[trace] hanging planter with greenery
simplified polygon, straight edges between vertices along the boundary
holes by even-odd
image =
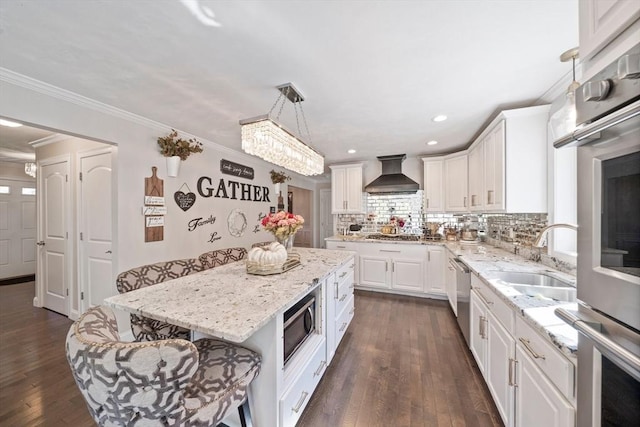
[[[186,140],[178,137],[178,132],[172,128],[172,132],[163,137],[158,137],[157,142],[160,148],[160,153],[167,158],[167,175],[171,177],[176,177],[179,171],[180,161],[186,160],[192,153],[201,153],[203,150],[202,143],[194,138]]]

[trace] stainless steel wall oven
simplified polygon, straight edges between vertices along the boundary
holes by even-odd
[[[578,330],[577,427],[640,425],[640,43],[576,90],[577,120],[580,124],[573,133],[554,144],[557,148],[570,144],[578,146],[578,242],[577,281],[578,311],[556,310],[558,315]]]

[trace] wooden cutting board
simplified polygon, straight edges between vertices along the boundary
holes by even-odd
[[[146,196],[160,197],[164,197],[164,187],[163,180],[157,177],[157,167],[153,166],[152,169],[152,176],[148,178],[145,178],[145,206],[147,205]],[[164,216],[152,215],[145,215],[144,219],[145,221],[145,242],[162,241],[164,228],[162,225],[149,226],[150,221],[164,220]]]

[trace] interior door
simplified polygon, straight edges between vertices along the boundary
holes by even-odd
[[[93,306],[100,305],[105,298],[114,294],[112,275],[112,175],[111,148],[80,154],[79,161],[80,165],[79,206],[80,217],[79,266],[80,288],[82,293],[80,308],[82,313]]]
[[[333,232],[333,216],[331,212],[331,190],[325,189],[320,191],[320,220],[321,224],[320,235],[320,248],[326,248],[325,238],[331,237],[334,233]]]
[[[68,241],[69,219],[69,184],[68,179],[70,162],[68,158],[41,164],[39,171],[39,200],[40,236],[38,257],[39,261],[39,273],[37,277],[42,294],[42,303],[44,307],[65,315],[69,315],[68,297],[70,277],[68,263],[70,254]]]
[[[21,181],[4,179],[0,181],[0,279],[32,275],[35,274],[36,264],[35,254],[36,242],[36,222],[35,181]]]

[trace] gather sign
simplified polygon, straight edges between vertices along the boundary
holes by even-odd
[[[244,201],[270,202],[269,195],[269,188],[265,186],[261,186],[233,181],[220,178],[216,187],[211,178],[206,176],[201,176],[197,182],[197,191],[200,196],[206,198],[212,197]]]

